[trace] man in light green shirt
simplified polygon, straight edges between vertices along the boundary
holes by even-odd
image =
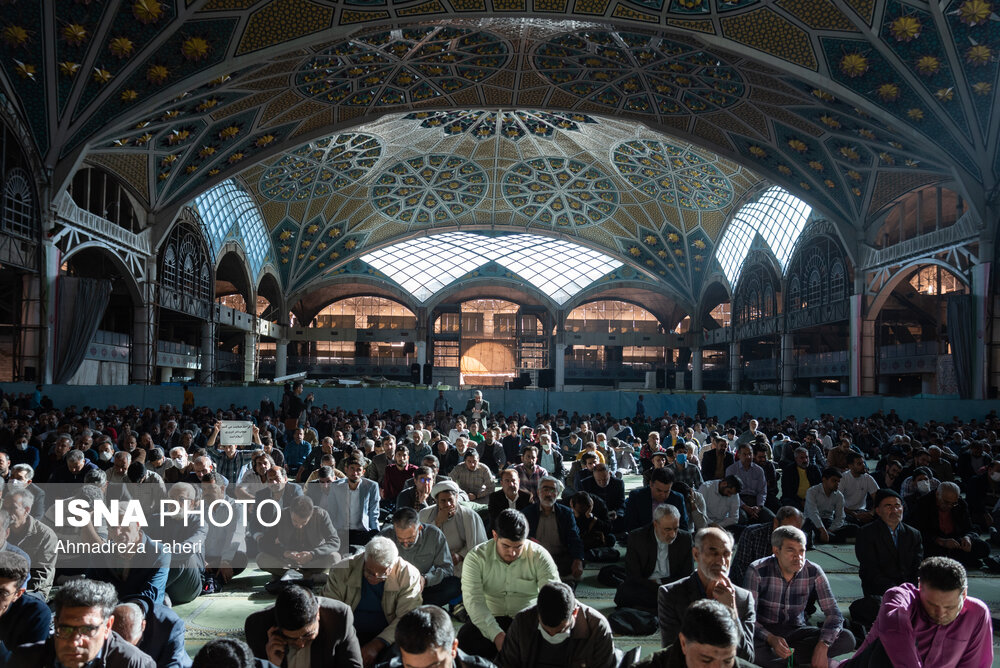
[[[527,540],[529,528],[527,520],[521,512],[507,508],[498,515],[492,539],[475,547],[465,558],[462,579],[463,601],[471,622],[463,625],[458,634],[459,646],[464,652],[493,660],[502,648],[506,631],[515,615],[525,608],[535,604],[539,589],[548,582],[559,582],[558,571],[552,558],[543,546]]]

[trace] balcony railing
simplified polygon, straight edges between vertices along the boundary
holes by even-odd
[[[982,225],[981,218],[971,208],[951,226],[937,231],[929,232],[893,245],[885,249],[863,248],[860,257],[860,269],[869,270],[898,263],[908,259],[922,256],[932,251],[962,242],[977,236]]]
[[[117,224],[80,208],[73,200],[71,195],[65,191],[56,199],[57,215],[65,221],[84,229],[96,235],[115,242],[141,254],[149,254],[149,243],[146,235],[133,233]]]

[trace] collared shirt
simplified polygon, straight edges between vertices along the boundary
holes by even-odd
[[[554,473],[555,465],[555,461],[552,449],[551,448],[547,451],[543,448],[539,448],[537,465],[543,468],[550,473]]]
[[[662,541],[656,535],[657,551],[657,559],[655,569],[649,578],[657,581],[670,577],[669,556],[669,550],[670,544]]]
[[[537,499],[537,493],[541,477],[548,475],[547,471],[536,464],[533,470],[529,472],[523,463],[515,466],[514,468],[518,473],[521,483],[521,488],[530,493],[533,499]]]
[[[859,649],[859,653],[876,640],[880,641],[896,668],[989,668],[993,665],[992,628],[989,608],[979,599],[967,596],[962,609],[955,620],[946,625],[939,625],[928,618],[919,599],[918,588],[909,582],[886,590],[877,619]]]
[[[741,534],[738,541],[730,570],[730,578],[733,583],[739,586],[744,586],[747,570],[751,563],[772,554],[771,539],[773,524],[769,522],[748,526]]]
[[[811,520],[817,529],[822,527],[829,531],[836,531],[843,527],[845,520],[845,504],[843,495],[838,489],[829,495],[825,494],[822,483],[810,487],[806,494],[804,513],[806,519]]]
[[[527,540],[519,557],[509,564],[503,561],[497,553],[496,539],[491,539],[472,549],[465,558],[461,577],[464,604],[472,622],[486,638],[493,639],[503,630],[495,619],[502,616],[512,617],[522,610],[534,604],[540,588],[545,584],[559,581],[558,571],[552,558],[543,546]]]
[[[470,471],[463,461],[454,467],[449,474],[453,481],[466,493],[475,495],[476,499],[493,492],[495,485],[493,476],[488,467],[482,463],[478,463],[475,470]]]
[[[698,489],[704,481],[702,475],[700,467],[687,460],[684,467],[679,470],[675,464],[670,467],[675,476],[675,481],[684,483],[693,489]]]
[[[902,522],[900,522],[895,529],[889,529],[890,535],[893,541],[895,546],[898,547],[898,543],[900,528],[902,526]]]
[[[741,480],[742,486],[741,495],[753,495],[757,498],[755,505],[763,507],[767,496],[767,482],[762,468],[751,461],[749,468],[744,468],[742,462],[738,460],[726,469],[725,476],[733,475]]]
[[[746,587],[752,594],[756,602],[755,638],[764,641],[772,634],[767,627],[782,626],[803,627],[807,625],[804,611],[811,594],[815,592],[818,604],[825,615],[820,637],[823,642],[832,645],[843,628],[844,618],[838,607],[826,575],[819,566],[806,559],[803,568],[788,582],[782,575],[776,556],[772,555],[753,562],[747,572]]]
[[[719,484],[722,480],[713,480],[704,483],[698,490],[704,496],[706,507],[706,514],[711,522],[715,522],[724,527],[736,524],[739,519],[740,497],[736,494],[725,496],[719,492]]]

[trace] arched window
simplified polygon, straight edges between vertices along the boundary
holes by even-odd
[[[778,186],[773,186],[755,201],[742,207],[730,222],[718,246],[716,256],[730,284],[734,285],[738,282],[742,268],[756,235],[760,234],[777,260],[784,273],[796,243],[806,225],[812,210],[809,205]]]
[[[771,267],[770,261],[764,253],[757,252],[746,259],[747,261],[734,294],[734,323],[739,324],[763,318],[769,318],[778,314],[777,299],[779,288],[775,274]]]
[[[270,240],[261,214],[253,198],[234,181],[230,179],[221,183],[194,199],[193,204],[205,225],[211,246],[213,257],[218,257],[219,250],[228,239],[234,239],[243,247],[254,281],[271,254]]]
[[[6,174],[3,187],[2,220],[1,230],[29,239],[35,239],[38,226],[34,194],[30,184],[30,178],[27,172],[19,168],[13,168]]]
[[[212,301],[212,283],[207,251],[200,230],[189,224],[181,222],[176,224],[169,234],[161,255],[161,284],[164,288],[205,301]]]
[[[828,223],[820,222],[809,229],[792,257],[787,273],[789,290],[786,305],[787,312],[833,304],[847,298],[849,293],[846,255]]]

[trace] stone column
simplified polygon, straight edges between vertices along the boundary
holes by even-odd
[[[794,335],[791,333],[785,333],[781,335],[781,394],[786,395],[793,394],[795,383],[795,375],[796,363],[794,355]]]
[[[730,342],[729,351],[730,390],[737,393],[740,389],[742,375],[742,365],[740,343],[739,341]]]
[[[244,382],[253,382],[255,379],[256,363],[256,332],[246,332],[244,336],[244,371],[243,378]]]
[[[202,326],[201,357],[201,369],[199,375],[199,383],[204,386],[209,386],[214,385],[216,340],[216,323],[213,321],[205,321]]]
[[[693,348],[692,351],[691,363],[692,369],[692,384],[691,386],[693,391],[702,391],[702,350],[699,348]]]
[[[568,344],[556,342],[555,347],[554,370],[555,374],[555,385],[554,389],[557,391],[564,391],[565,387],[565,351]]]
[[[287,370],[288,346],[288,339],[278,339],[275,343],[275,377],[282,377],[288,375]]]
[[[988,368],[988,362],[987,331],[989,324],[988,318],[989,310],[991,274],[992,262],[984,262],[972,268],[972,293],[975,298],[975,307],[976,311],[973,365],[973,388],[972,399],[987,399],[987,384],[989,379]]]

